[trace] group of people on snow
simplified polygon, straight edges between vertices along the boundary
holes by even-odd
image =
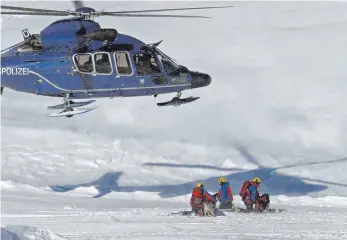
[[[193,213],[199,215],[203,215],[203,203],[207,201],[215,205],[219,200],[219,209],[229,209],[233,210],[235,208],[233,202],[234,200],[230,184],[224,177],[218,179],[219,188],[217,193],[213,195],[204,189],[203,183],[198,183],[193,189],[190,201]],[[269,202],[269,198],[268,194],[264,194],[260,196],[259,188],[262,181],[257,177],[253,179],[244,181],[242,185],[239,193],[248,211],[264,211],[267,206]]]

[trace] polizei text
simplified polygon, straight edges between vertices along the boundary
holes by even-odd
[[[1,75],[29,75],[29,68],[1,68]]]

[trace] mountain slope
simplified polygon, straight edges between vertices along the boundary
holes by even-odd
[[[47,119],[44,115],[47,105],[57,103],[57,99],[33,96],[5,90],[2,100],[2,179],[26,183],[36,186],[67,184],[82,184],[94,181],[109,172],[122,172],[119,182],[119,186],[164,186],[172,184],[178,189],[198,180],[211,181],[211,186],[215,186],[215,178],[220,175],[230,176],[237,189],[241,179],[261,175],[267,190],[275,194],[287,194],[282,186],[289,184],[288,194],[335,195],[346,195],[345,174],[347,150],[347,111],[344,105],[347,73],[345,66],[347,53],[343,51],[347,37],[345,30],[347,22],[346,3],[250,3],[236,3],[235,8],[201,12],[214,18],[206,20],[143,19],[140,26],[137,19],[117,19],[116,23],[107,17],[98,19],[103,27],[114,27],[121,32],[130,33],[147,42],[152,42],[164,38],[161,49],[189,68],[209,72],[214,80],[210,87],[187,93],[203,97],[195,103],[179,108],[156,108],[155,99],[147,97],[130,99],[98,100],[99,108],[94,112],[68,119]],[[20,31],[24,24],[32,33],[40,31],[47,23],[40,17],[6,17],[2,21],[2,48],[10,46],[14,38],[20,40]],[[146,3],[113,4],[107,1],[101,4],[90,2],[90,6],[98,8],[134,8],[148,7]],[[150,3],[153,8],[197,5],[194,3]],[[40,7],[67,8],[67,3],[40,3]],[[230,166],[243,171],[239,177],[232,176],[233,171],[223,171]],[[175,27],[179,28],[179,34],[171,30]],[[209,166],[220,168],[212,171]],[[47,16],[47,21],[55,19]],[[171,96],[158,96],[167,99]],[[82,174],[75,173],[78,168]]]

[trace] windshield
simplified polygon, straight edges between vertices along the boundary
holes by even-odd
[[[171,58],[162,52],[157,48],[155,48],[156,53],[158,58],[161,62],[164,67],[166,72],[168,72],[168,73],[176,70],[179,69],[179,64]]]

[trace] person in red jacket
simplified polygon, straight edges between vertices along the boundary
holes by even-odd
[[[260,199],[259,187],[261,182],[261,180],[257,177],[251,181],[247,180],[243,182],[239,195],[240,195],[248,211],[253,211],[253,204],[255,204],[255,210],[258,211],[259,209],[259,204],[258,200]]]
[[[200,216],[204,215],[203,214],[203,202],[207,200],[213,202],[215,202],[215,200],[213,196],[205,190],[204,191],[204,186],[202,183],[198,183],[193,189],[190,201],[190,205],[191,205],[193,213],[197,214]]]

